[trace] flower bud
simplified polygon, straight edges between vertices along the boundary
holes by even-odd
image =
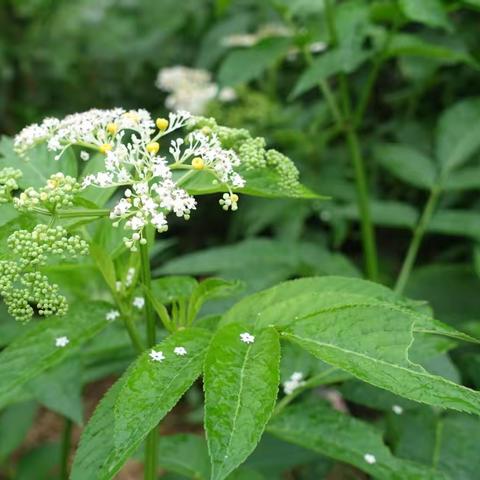
[[[106,128],[107,132],[111,134],[111,135],[115,135],[116,134],[118,130],[118,126],[113,122],[111,122],[107,124]]]
[[[101,153],[106,154],[107,152],[112,150],[112,145],[107,143],[108,144],[105,144],[101,145],[100,150]]]
[[[163,132],[163,131],[167,130],[168,126],[169,126],[169,122],[167,119],[163,118],[157,118],[155,123],[158,129]]]
[[[150,142],[152,143],[148,143],[146,146],[147,151],[150,153],[156,154],[159,150],[160,148],[160,144],[157,142]]]
[[[204,160],[200,157],[194,157],[191,163],[193,168],[196,170],[203,170],[205,166]]]

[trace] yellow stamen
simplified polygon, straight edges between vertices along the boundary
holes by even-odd
[[[168,126],[169,126],[169,122],[167,119],[163,118],[157,118],[156,121],[156,125],[159,130],[163,132],[163,131],[167,130]]]
[[[106,127],[107,132],[111,134],[111,135],[115,135],[118,130],[118,126],[115,123],[111,122],[112,123],[108,123]]]
[[[160,147],[160,144],[157,142],[152,142],[148,144],[147,144],[146,148],[149,153],[151,153],[155,154],[159,151]]]
[[[194,158],[193,158],[191,163],[193,168],[196,170],[202,170],[205,166],[204,160],[200,157],[196,157]]]
[[[112,145],[107,143],[100,146],[100,152],[104,154],[108,153],[107,152],[112,150]]]

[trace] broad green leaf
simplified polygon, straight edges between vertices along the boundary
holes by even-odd
[[[57,412],[79,424],[83,424],[82,385],[82,367],[80,363],[80,358],[73,356],[66,359],[65,361],[35,378],[27,384],[27,388],[33,395],[35,399],[50,410]]]
[[[443,176],[466,163],[474,153],[480,149],[480,99],[469,99],[456,103],[442,114],[437,126],[436,137],[436,154]]]
[[[222,480],[246,459],[256,446],[272,413],[276,401],[279,379],[280,348],[278,334],[272,328],[249,332],[255,335],[255,342],[248,344],[241,341],[240,334],[247,331],[243,324],[232,324],[218,330],[211,343],[205,360],[204,387],[205,391],[205,425],[212,466],[211,480]]]
[[[57,473],[59,470],[59,466],[61,455],[61,446],[59,442],[48,443],[44,443],[40,446],[29,451],[21,457],[18,463],[15,474],[15,480],[37,480],[41,479],[56,480],[58,479]]]
[[[86,304],[76,304],[71,306],[69,312],[63,317],[55,317],[40,321],[21,336],[0,353],[0,405],[5,400],[10,391],[21,386],[46,370],[62,362],[85,342],[94,336],[108,325],[105,316],[111,306],[103,302],[91,302]],[[65,336],[69,339],[68,346],[61,348],[55,346],[55,338]]]
[[[195,278],[187,276],[176,276],[174,275],[166,277],[154,279],[151,286],[151,291],[156,300],[165,305],[167,305],[182,299],[186,299],[191,296],[198,284],[197,280]]]
[[[35,402],[29,401],[30,402],[19,403],[9,407],[0,413],[0,464],[2,464],[13,451],[20,446],[24,439],[34,420],[38,407]]]
[[[46,182],[51,175],[60,171],[67,175],[76,177],[77,173],[77,162],[75,156],[69,148],[59,160],[55,160],[56,153],[48,150],[46,144],[40,144],[28,152],[28,156],[24,158],[19,157],[13,150],[13,139],[4,136],[0,141],[0,166],[8,166],[20,169],[24,175],[18,181],[19,186],[24,189],[28,187],[39,188],[45,186]]]
[[[279,38],[268,38],[249,48],[236,49],[228,54],[222,63],[218,75],[218,80],[221,85],[235,86],[255,79],[262,75],[265,71],[285,56],[291,44],[291,38],[277,37]]]
[[[320,199],[325,198],[313,192],[300,183],[286,187],[283,181],[282,174],[277,171],[267,167],[268,168],[257,168],[250,170],[240,170],[238,171],[246,181],[245,187],[234,190],[238,193],[257,197],[274,198],[291,198]],[[208,172],[199,172],[193,177],[187,180],[182,186],[192,195],[201,195],[225,192],[225,186],[218,183],[218,180]]]
[[[336,74],[343,73],[352,73],[370,57],[371,53],[360,48],[353,51],[349,47],[339,48],[323,53],[313,61],[311,65],[304,71],[295,85],[291,94],[292,99],[318,85],[320,80],[325,80]]]
[[[159,462],[160,467],[170,472],[174,472],[191,479],[200,480],[208,480],[210,476],[210,463],[207,446],[205,439],[197,435],[189,434],[174,434],[176,435],[160,436],[158,441]]]
[[[445,64],[465,63],[476,67],[477,65],[474,59],[465,51],[448,46],[438,42],[434,42],[428,39],[424,39],[419,35],[404,33],[396,33],[391,41],[386,55],[389,57],[399,57],[408,56],[419,57],[438,60]]]
[[[90,254],[94,260],[104,279],[111,291],[114,292],[116,291],[116,276],[115,267],[113,262],[110,256],[99,244],[95,243],[90,243]]]
[[[442,185],[443,189],[449,191],[480,190],[480,166],[468,166],[459,170],[453,171],[447,176]]]
[[[188,310],[188,317],[190,321],[194,320],[198,314],[203,304],[209,300],[232,296],[232,295],[236,294],[244,288],[243,282],[225,280],[218,278],[207,278],[197,285],[192,294]]]
[[[116,472],[112,466],[111,473],[104,467],[107,459],[114,457],[115,446],[114,445],[114,431],[113,433],[115,419],[114,412],[114,405],[123,384],[123,377],[113,385],[100,401],[88,423],[83,431],[78,448],[75,455],[70,476],[71,480],[100,479],[112,479]]]
[[[130,455],[140,444],[147,435],[173,407],[201,373],[204,357],[210,338],[210,332],[199,329],[189,329],[174,333],[152,349],[163,352],[165,359],[159,362],[153,361],[147,352],[141,355],[137,361],[130,367],[122,378],[122,387],[115,402],[114,411],[114,424],[115,454],[111,455],[101,471],[117,471]],[[181,346],[188,352],[185,356],[175,354],[174,349]]]
[[[294,322],[281,333],[283,337],[296,343],[325,362],[345,370],[360,379],[412,400],[446,408],[480,414],[480,393],[458,385],[444,378],[432,375],[420,366],[411,362],[408,358],[408,350],[413,340],[412,330],[414,323],[410,315],[391,307],[378,305],[360,306],[353,305],[344,307],[332,308]]]
[[[274,417],[268,426],[268,432],[284,440],[297,444],[333,458],[353,465],[375,478],[383,480],[395,480],[440,479],[444,477],[426,467],[394,457],[384,443],[380,432],[373,426],[332,409],[332,408],[318,402],[314,404],[301,403],[286,409],[278,416]],[[374,463],[366,462],[365,455],[374,455]]]
[[[390,418],[393,434],[393,446],[395,453],[403,457],[432,466],[439,472],[443,472],[449,479],[462,480],[476,480],[480,466],[478,450],[480,420],[472,416],[450,412],[445,415],[438,415],[428,409],[423,408],[416,411],[408,412],[401,416]]]
[[[422,153],[415,149],[407,145],[395,144],[378,144],[374,150],[374,155],[377,161],[391,173],[401,180],[409,184],[425,189],[429,189],[433,186],[436,179],[437,171],[436,167],[433,161]]]
[[[469,237],[477,240],[480,239],[480,212],[469,210],[440,210],[434,214],[428,226],[428,230],[434,232],[448,235]]]
[[[0,204],[0,227],[15,219],[19,216],[19,212],[12,204],[8,203],[4,204]]]
[[[416,0],[400,0],[399,4],[404,14],[411,20],[422,23],[432,27],[440,27],[448,30],[452,30],[452,26],[441,0],[424,0],[420,1]]]

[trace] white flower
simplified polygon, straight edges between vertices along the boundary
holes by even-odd
[[[69,341],[68,337],[64,336],[60,336],[62,337],[57,337],[55,340],[55,346],[58,347],[62,348],[66,346],[69,342]]]
[[[109,310],[111,311],[107,312],[105,317],[107,321],[113,321],[120,316],[120,312],[117,310]]]
[[[292,393],[298,388],[306,384],[303,380],[303,373],[301,372],[294,372],[290,377],[290,378],[283,383],[283,388],[284,392],[286,395],[290,395]]]
[[[245,332],[240,334],[240,338],[242,342],[249,344],[254,342],[255,338],[256,337],[247,332]]]
[[[366,453],[364,456],[364,460],[369,464],[375,464],[376,462],[376,458],[373,454],[369,453]]]
[[[187,350],[182,346],[178,346],[180,347],[175,347],[174,352],[175,354],[179,356],[183,356],[187,354]]]
[[[154,361],[160,362],[164,360],[165,358],[165,357],[162,351],[156,351],[153,349],[152,348],[149,354],[150,358]]]
[[[127,274],[125,280],[125,284],[128,288],[129,287],[132,285],[135,274],[135,268],[131,267],[130,267],[127,272]]]
[[[80,154],[80,158],[85,161],[88,161],[90,157],[90,155],[87,151],[83,150],[81,150]]]
[[[140,310],[143,309],[144,305],[145,305],[145,301],[144,297],[142,297],[138,296],[134,298],[132,305],[138,309]]]
[[[392,410],[395,414],[400,415],[403,413],[403,408],[401,406],[397,405],[393,405],[392,408]]]

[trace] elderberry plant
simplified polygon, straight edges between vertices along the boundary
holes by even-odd
[[[194,478],[221,480],[235,477],[265,432],[350,463],[378,478],[436,478],[428,467],[393,457],[378,434],[359,421],[349,426],[367,439],[361,447],[345,438],[340,448],[324,439],[347,419],[323,404],[289,405],[306,390],[354,377],[392,393],[395,397],[480,415],[480,394],[428,371],[409,354],[414,340],[427,342],[438,336],[476,343],[476,339],[434,319],[427,310],[380,285],[352,277],[325,276],[291,280],[232,302],[231,308],[208,316],[205,305],[210,300],[235,297],[243,286],[237,281],[151,274],[151,259],[157,236],[163,238],[175,218],[189,220],[203,194],[217,194],[220,209],[235,213],[243,195],[264,197],[321,198],[299,183],[299,173],[292,161],[277,150],[268,149],[264,138],[252,137],[247,130],[224,127],[211,118],[196,117],[182,110],[154,120],[146,110],[92,110],[28,126],[14,138],[12,155],[19,170],[7,167],[1,171],[2,199],[12,218],[7,221],[0,240],[5,244],[0,263],[0,292],[11,315],[22,321],[32,320],[34,326],[0,353],[0,404],[5,403],[19,390],[38,392],[41,375],[57,376],[79,390],[80,377],[61,369],[70,362],[85,363],[91,379],[98,374],[91,362],[97,344],[128,338],[112,372],[121,375],[98,405],[83,432],[69,476],[64,455],[64,477],[79,480],[112,479],[143,444],[144,478],[155,479],[168,437],[158,436],[158,424],[186,393],[196,391],[195,380],[203,376],[205,440],[198,439],[208,460]],[[71,420],[82,423],[82,412],[42,393],[45,402],[66,416],[67,439]],[[283,360],[293,355],[312,367],[292,370]],[[69,285],[66,275],[77,275],[81,291],[61,291]],[[323,432],[311,428],[307,419],[322,419]],[[42,179],[29,174],[31,167],[38,164]],[[395,402],[391,411],[400,416],[403,407]],[[193,470],[187,454],[182,461]],[[64,280],[53,284],[49,276]]]

